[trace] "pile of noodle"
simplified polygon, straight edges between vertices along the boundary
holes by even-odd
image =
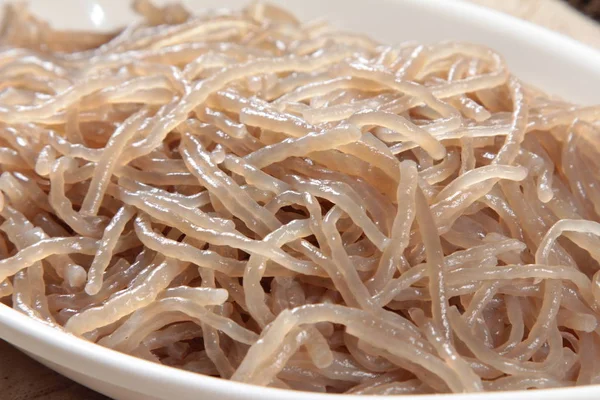
[[[41,322],[118,351],[172,367],[240,382],[304,391],[363,394],[403,394],[491,391],[599,384],[600,375],[600,107],[582,107],[545,95],[510,74],[501,56],[484,47],[461,43],[382,45],[360,35],[338,32],[323,22],[302,23],[286,11],[264,4],[196,16],[177,4],[161,8],[142,0],[133,3],[143,19],[119,32],[104,34],[55,30],[18,4],[7,8],[0,38],[0,301]]]

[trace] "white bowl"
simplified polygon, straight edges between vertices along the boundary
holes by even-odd
[[[379,40],[390,43],[412,40],[427,42],[446,40],[462,40],[488,45],[504,55],[512,71],[528,82],[571,101],[584,104],[600,104],[600,53],[573,40],[523,21],[460,1],[434,0],[280,0],[275,2],[283,4],[304,19],[325,18],[342,28],[366,33]],[[93,344],[43,325],[7,307],[0,305],[0,338],[8,341],[49,367],[82,384],[116,399],[204,399],[239,400],[330,400],[336,395],[322,395],[263,388],[194,374],[131,357]],[[62,28],[93,28],[105,30],[119,26],[134,18],[125,0],[30,0],[35,12]],[[436,400],[449,399],[492,400],[498,399],[553,400],[568,398],[575,400],[600,399],[600,385],[583,387],[517,392],[508,392],[461,395],[406,396],[402,399]],[[189,0],[183,2],[195,10],[207,7],[215,7],[215,3],[208,0]],[[217,3],[219,7],[237,7],[246,4],[247,0],[222,0]],[[366,399],[366,396],[343,396],[344,399]]]

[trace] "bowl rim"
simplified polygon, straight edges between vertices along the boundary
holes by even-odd
[[[8,329],[8,334],[2,334],[3,339],[21,349],[32,353],[68,369],[78,368],[69,363],[63,362],[63,357],[53,358],[46,355],[54,350],[62,356],[70,356],[83,363],[78,366],[87,365],[95,368],[94,372],[110,369],[119,376],[118,381],[110,383],[124,388],[131,389],[127,383],[131,377],[141,378],[145,381],[155,382],[153,387],[141,392],[139,386],[132,388],[147,395],[157,394],[155,387],[164,383],[168,386],[179,385],[192,393],[198,393],[209,388],[214,395],[229,395],[241,399],[260,399],[301,400],[313,399],[317,400],[346,399],[352,400],[381,399],[381,396],[369,395],[325,394],[264,387],[251,384],[226,380],[182,370],[125,354],[112,349],[103,347],[34,319],[0,303],[0,326]],[[471,393],[405,395],[401,395],[402,400],[436,400],[471,399],[500,400],[510,396],[528,400],[561,400],[569,396],[600,394],[600,384],[583,386],[545,389]],[[35,350],[28,350],[26,343],[32,339],[35,343]],[[398,399],[400,396],[387,396]],[[81,374],[86,371],[78,370]]]
[[[574,46],[568,50],[574,50],[584,56],[591,56],[600,62],[600,48],[596,48],[589,44],[585,43],[565,34],[535,23],[495,9],[490,8],[478,3],[474,3],[467,0],[454,0],[449,2],[445,2],[438,0],[400,0],[413,4],[421,2],[429,9],[433,7],[444,7],[445,12],[469,13],[473,16],[492,17],[498,21],[493,21],[505,29],[511,26],[516,26],[524,33],[532,35],[536,39],[541,39],[545,36],[554,41],[558,41],[562,45]],[[399,1],[397,0],[384,0],[387,1]]]
[[[168,396],[172,387],[176,386],[197,394],[207,391],[214,395],[243,399],[261,398],[267,400],[306,400],[310,399],[325,400],[338,398],[362,400],[376,396],[320,394],[262,387],[198,374],[158,364],[109,349],[88,341],[35,320],[0,303],[0,337],[16,346],[68,369],[77,369],[82,373],[96,376],[100,372],[111,375],[116,379],[111,384],[149,395],[161,390]],[[578,58],[583,62],[600,65],[600,51],[562,34],[524,20],[462,0],[382,0],[388,2],[399,2],[408,3],[407,7],[416,7],[432,12],[476,19],[495,26],[498,30],[515,30],[529,36],[531,40],[541,43],[540,47],[548,48],[548,43],[552,43],[551,50],[564,54],[567,48],[572,56]],[[518,391],[472,393],[466,394],[402,395],[405,400],[450,400],[459,398],[479,400],[503,400],[507,396],[528,400],[559,400],[570,396],[591,398],[600,396],[600,385]],[[141,381],[152,382],[148,387],[140,387],[135,384]],[[7,0],[0,0],[1,6]],[[52,353],[60,355],[56,358]]]

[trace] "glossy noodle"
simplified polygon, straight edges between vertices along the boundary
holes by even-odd
[[[0,300],[40,322],[155,363],[240,382],[303,391],[362,394],[450,393],[545,388],[600,383],[600,107],[581,107],[542,93],[512,75],[501,56],[486,47],[463,43],[384,45],[359,34],[340,32],[323,22],[301,22],[285,10],[260,2],[239,10],[195,14],[176,4],[159,7],[145,0],[132,4],[142,18],[119,32],[105,33],[58,31],[19,5],[7,5],[0,40]]]

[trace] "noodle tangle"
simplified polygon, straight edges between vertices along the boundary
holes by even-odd
[[[600,108],[575,106],[530,87],[511,74],[501,56],[486,47],[464,43],[384,45],[359,34],[340,32],[323,22],[302,22],[284,9],[256,2],[242,9],[194,14],[177,3],[159,7],[146,0],[132,2],[142,20],[110,34],[55,30],[21,5],[8,5],[0,32],[0,302],[35,319],[103,346],[161,364],[206,375],[264,386],[316,392],[378,395],[494,391],[600,384]]]

